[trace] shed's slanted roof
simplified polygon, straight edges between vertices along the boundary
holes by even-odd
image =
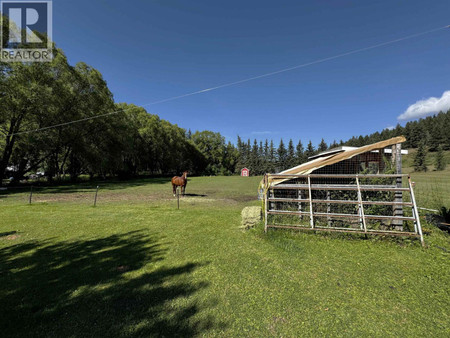
[[[356,156],[364,153],[386,148],[393,145],[405,142],[406,138],[403,136],[393,138],[361,147],[346,150],[342,150],[336,153],[332,153],[329,155],[324,154],[325,156],[314,159],[308,162],[302,164],[293,168],[288,169],[279,173],[279,174],[290,175],[306,175],[311,173],[315,170],[352,158]],[[283,178],[283,179],[277,178],[271,178],[271,181],[268,183],[273,183],[272,185],[280,184],[287,179]]]
[[[340,147],[333,148],[320,153],[309,157],[310,160],[338,153],[346,151],[358,149],[357,147],[345,146],[338,146]],[[385,154],[392,154],[392,149],[388,148],[385,148],[384,151]],[[401,153],[404,155],[409,154],[408,150],[401,149]],[[380,150],[375,150],[372,152],[377,152]]]

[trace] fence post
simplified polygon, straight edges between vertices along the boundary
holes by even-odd
[[[357,191],[359,208],[360,220],[362,226],[365,232],[367,232],[367,228],[364,210],[364,206],[362,198],[361,188],[360,187],[359,177],[360,176],[356,175]]]
[[[269,178],[267,174],[266,173],[264,180],[265,178],[264,195],[264,215],[265,221],[264,232],[267,233],[268,223],[268,199],[267,194],[269,191],[268,186],[269,188]]]
[[[301,200],[303,200],[303,193],[302,189],[298,189],[298,191],[297,195],[300,202],[298,202],[299,219],[301,223],[302,220],[303,222],[303,211],[302,204]],[[306,211],[306,206],[305,209]],[[300,181],[299,183],[301,183]]]
[[[395,184],[397,188],[402,188],[402,164],[401,143],[392,146],[392,163],[396,173],[398,175],[395,179]],[[403,210],[403,206],[400,204],[403,200],[403,196],[402,191],[395,191],[394,194],[395,202],[400,203],[393,206],[393,216],[397,216],[401,217],[404,215]],[[403,231],[403,220],[393,220],[393,223],[392,223],[397,231]]]
[[[310,175],[308,175],[308,181],[309,195],[310,213],[310,225],[312,229],[314,229],[314,225],[313,210],[312,194],[311,181]]]
[[[180,189],[181,188],[177,187],[177,201],[178,211],[180,208]]]
[[[96,207],[97,198],[99,187],[100,186],[97,186],[95,196],[94,203],[94,207]]]
[[[412,177],[408,176],[408,180],[411,198],[411,200],[413,204],[413,212],[416,219],[416,227],[414,227],[418,230],[418,234],[420,237],[421,243],[423,247],[425,247],[425,243],[424,241],[423,234],[420,221],[420,216],[418,210],[412,185],[411,178]]]
[[[331,200],[331,192],[328,190],[327,189],[326,196],[326,200],[329,201]],[[328,227],[331,227],[332,225],[332,221],[330,216],[327,216],[327,221]],[[327,214],[330,214],[331,212],[331,203],[328,203],[326,204],[327,208]]]
[[[29,198],[29,202],[30,206],[32,203],[32,198],[33,190],[33,186],[31,186]]]

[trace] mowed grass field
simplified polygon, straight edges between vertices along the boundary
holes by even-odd
[[[418,240],[356,237],[344,235],[272,231],[265,235],[261,226],[248,231],[239,230],[241,209],[246,206],[260,204],[256,199],[259,177],[192,177],[179,211],[168,179],[145,179],[126,182],[100,183],[97,208],[92,207],[94,192],[92,184],[41,189],[34,192],[32,205],[28,205],[28,192],[17,190],[3,192],[0,196],[0,328],[2,337],[60,337],[217,336],[224,337],[247,336],[256,337],[343,336],[449,337],[450,333],[450,236],[429,226],[426,238],[427,248],[422,248]],[[427,175],[414,175],[418,190],[430,182]],[[444,177],[441,186],[448,202],[448,176]]]
[[[443,206],[450,208],[450,151],[444,152],[444,157],[447,164],[445,171],[435,171],[434,162],[436,153],[427,153],[426,161],[428,168],[428,172],[414,172],[413,163],[416,150],[410,150],[410,154],[404,157],[403,165],[404,169],[403,172],[410,174],[412,179],[415,183],[415,192],[418,205],[425,208],[437,209]]]

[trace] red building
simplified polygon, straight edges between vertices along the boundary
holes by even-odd
[[[241,171],[241,176],[244,177],[249,177],[250,171],[249,173],[249,169],[245,168],[244,167]]]

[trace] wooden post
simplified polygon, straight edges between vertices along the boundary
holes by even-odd
[[[310,225],[312,229],[314,229],[314,225],[313,210],[312,196],[311,181],[310,175],[308,175],[308,179],[309,195],[310,213]]]
[[[99,186],[97,186],[95,196],[94,203],[94,207],[96,207],[97,198],[98,194]]]
[[[303,219],[303,217],[301,213],[302,211],[302,202],[298,202],[298,210],[300,214],[299,213],[299,218],[301,222]],[[298,190],[298,194],[297,196],[299,200],[302,200],[302,190],[300,189]]]
[[[401,175],[402,173],[402,162],[401,147],[401,143],[392,146],[392,159],[396,174]],[[400,204],[396,204],[393,208],[393,216],[403,216],[403,206]],[[397,231],[403,231],[403,220],[393,220],[392,224],[394,225]],[[395,194],[395,202],[399,203],[403,202],[403,196],[402,191],[397,191],[393,194]],[[396,188],[402,188],[402,177],[399,175],[396,179]]]
[[[267,184],[264,188],[264,201],[265,223],[264,232],[267,233],[268,223],[268,201],[267,194],[269,191],[268,187],[269,188],[268,184],[269,180],[267,179],[266,185]]]
[[[29,202],[30,206],[32,203],[32,198],[33,190],[33,186],[31,186],[29,198]]]
[[[177,207],[179,211],[180,208],[180,187],[177,187]]]
[[[331,193],[328,189],[326,192],[326,197],[327,201],[330,201],[331,199]],[[327,214],[330,214],[331,212],[331,203],[327,203]],[[328,226],[331,227],[332,225],[332,221],[330,216],[327,216]]]
[[[274,190],[273,189],[269,189],[268,191],[269,195],[270,198],[274,198],[275,196]],[[274,210],[276,205],[274,202],[269,202],[269,210]]]

